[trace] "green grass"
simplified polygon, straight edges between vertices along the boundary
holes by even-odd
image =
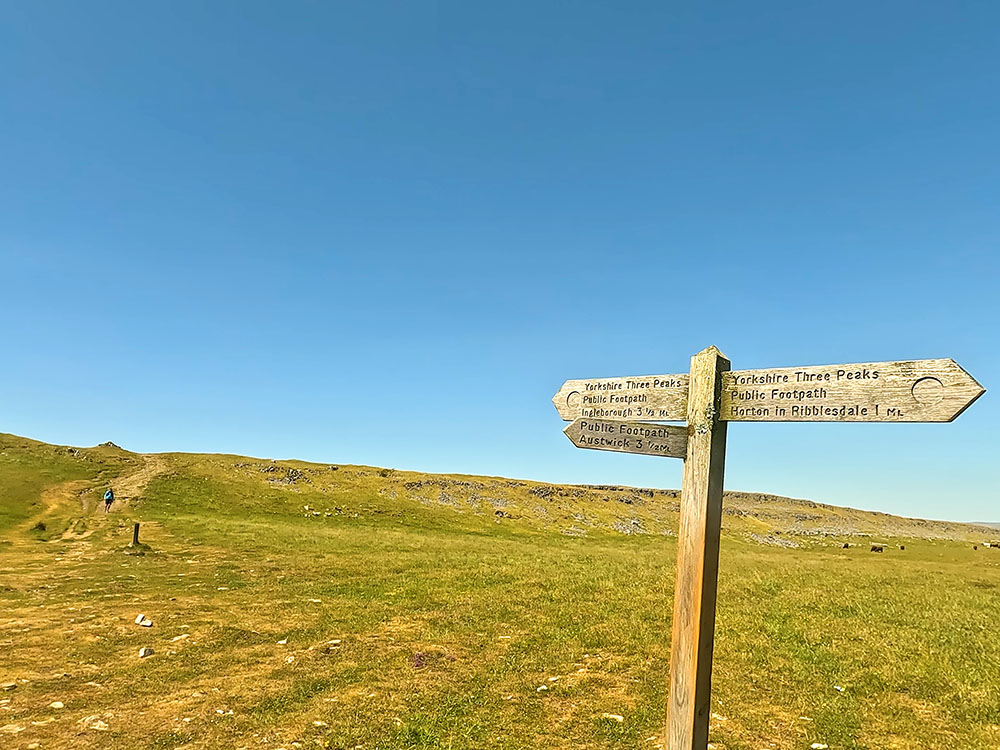
[[[0,436],[0,486],[2,493],[0,504],[0,533],[25,522],[41,511],[41,493],[45,487],[58,482],[84,478],[90,475],[85,468],[52,445],[30,452],[18,450],[20,443],[13,443]]]
[[[675,544],[676,496],[614,488],[555,488],[494,478],[434,477],[366,468],[258,461],[229,456],[172,455],[131,504],[81,521],[79,504],[48,509],[57,529],[80,523],[93,534],[31,537],[32,499],[54,483],[76,480],[92,493],[143,466],[143,459],[109,449],[64,463],[65,450],[5,437],[0,477],[19,477],[16,518],[0,551],[0,681],[27,680],[0,697],[0,724],[21,727],[14,746],[205,748],[653,748],[662,729],[666,700]],[[722,547],[711,741],[719,749],[803,748],[820,741],[834,750],[889,748],[994,748],[1000,746],[1000,631],[994,615],[1000,583],[1000,550],[972,550],[973,530],[923,524],[786,500],[730,497]],[[873,556],[864,545],[841,549],[842,539],[864,544],[866,532],[907,548]],[[135,518],[151,551],[140,557],[124,555]],[[793,549],[757,544],[749,534],[770,534],[802,545]],[[616,533],[615,524],[635,519],[649,534]],[[792,533],[798,528],[840,530],[840,537]],[[108,730],[85,729],[80,720],[100,716]],[[155,622],[150,630],[131,622],[141,611]],[[139,661],[139,646],[154,646],[156,655]],[[67,704],[61,713],[46,708],[53,699]]]

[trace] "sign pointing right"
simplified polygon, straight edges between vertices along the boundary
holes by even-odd
[[[952,359],[923,360],[734,371],[722,374],[721,419],[729,421],[842,421],[865,422],[951,422],[986,390]]]

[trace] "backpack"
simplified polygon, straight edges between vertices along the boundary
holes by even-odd
[[[104,500],[107,501],[113,501],[114,498],[113,491],[109,489],[105,492],[104,496]]]

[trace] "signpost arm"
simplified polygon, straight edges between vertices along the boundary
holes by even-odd
[[[714,345],[692,357],[688,406],[688,442],[683,474],[671,650],[669,703],[666,750],[706,750],[710,710],[710,695],[726,439],[726,422],[720,420],[722,373],[731,369],[729,361]]]

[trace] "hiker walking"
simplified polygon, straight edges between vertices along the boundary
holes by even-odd
[[[105,513],[109,513],[111,506],[114,501],[114,492],[110,487],[104,494],[105,509]]]

